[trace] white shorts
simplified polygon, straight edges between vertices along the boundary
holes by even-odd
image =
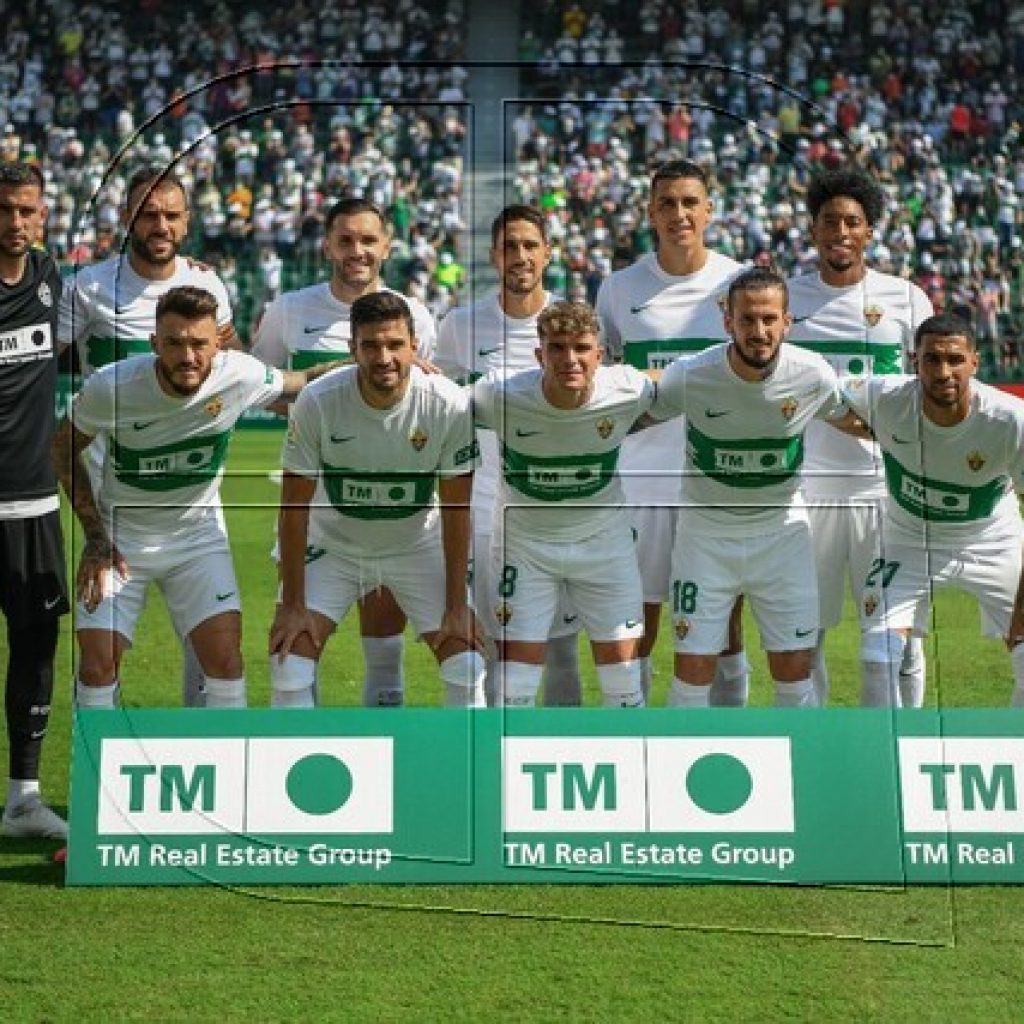
[[[648,604],[661,604],[668,600],[670,591],[671,561],[679,509],[673,506],[637,506],[630,509],[630,515],[636,534],[637,557],[643,582],[644,602]]]
[[[111,574],[112,590],[90,614],[80,602],[76,606],[75,630],[93,629],[116,632],[132,642],[135,628],[144,608],[148,583],[155,583],[163,593],[173,625],[179,636],[186,637],[201,623],[221,613],[240,610],[241,606],[233,563],[225,540],[224,547],[216,551],[207,549],[197,555],[191,552],[184,560],[180,551],[162,556],[149,554],[141,565],[129,563],[129,579],[123,582],[116,574]]]
[[[963,590],[975,596],[981,609],[983,634],[990,636],[1006,636],[1009,631],[1012,610],[1021,574],[1021,539],[1017,537],[976,542],[960,548],[943,547],[928,549],[923,546],[895,543],[882,546],[866,577],[860,607],[863,629],[911,629],[915,635],[927,635],[929,625],[932,590],[947,586]]]
[[[499,636],[506,641],[541,642],[549,637],[563,588],[591,640],[601,642],[640,637],[643,632],[643,590],[630,526],[620,521],[591,537],[577,542],[557,542],[518,537],[495,547],[493,554],[495,588],[490,599],[501,630]]]
[[[442,624],[445,601],[445,569],[442,548],[435,544],[394,555],[353,557],[316,548],[307,548],[305,573],[306,607],[338,623],[355,602],[380,586],[388,589],[419,635],[435,632]]]
[[[839,625],[842,619],[848,577],[855,604],[860,602],[861,590],[876,554],[882,511],[879,502],[863,502],[842,504],[839,499],[809,499],[807,508],[816,567],[820,609],[820,629],[830,629]]]
[[[772,653],[815,647],[818,629],[818,596],[809,529],[805,522],[790,523],[781,530],[754,537],[715,538],[682,530],[673,551],[672,602],[676,652],[704,655],[718,654],[727,646],[729,618],[737,596],[745,594],[758,623],[764,649]]]
[[[504,563],[504,557],[496,559],[491,549],[492,539],[491,534],[475,533],[473,540],[473,554],[471,559],[470,574],[474,606],[480,621],[489,637],[497,639],[502,636],[503,630],[495,615],[496,603],[493,598],[497,591],[496,568],[499,573]],[[581,625],[578,613],[573,606],[563,585],[560,589],[557,609],[551,623],[548,638],[558,638],[574,635],[579,632]]]

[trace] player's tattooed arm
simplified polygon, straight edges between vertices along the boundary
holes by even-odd
[[[83,531],[85,538],[76,580],[76,595],[90,613],[100,603],[107,589],[106,577],[113,570],[123,579],[128,579],[128,565],[107,533],[95,501],[86,469],[79,456],[94,439],[75,428],[69,419],[64,419],[55,433],[52,449],[52,457],[57,475]]]
[[[269,652],[282,658],[291,651],[299,637],[306,634],[317,649],[322,645],[314,618],[305,603],[305,559],[308,534],[309,509],[317,481],[285,470],[283,474],[281,504],[278,523],[281,584],[281,600],[277,607],[269,635]]]
[[[473,474],[468,473],[439,479],[438,488],[441,510],[441,522],[445,567],[445,610],[440,628],[431,639],[431,645],[438,657],[442,660],[464,645],[483,653],[485,642],[484,631],[468,604],[466,582],[468,573],[471,533],[470,502]]]
[[[222,350],[231,350],[244,352],[246,350],[232,323],[228,323],[219,326],[217,331],[219,344]]]

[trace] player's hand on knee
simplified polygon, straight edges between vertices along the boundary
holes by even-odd
[[[446,610],[441,625],[430,641],[430,646],[435,653],[441,650],[446,644],[453,642],[482,654],[485,654],[486,635],[479,621],[471,608],[467,604],[455,608]]]
[[[90,613],[96,609],[109,591],[108,577],[114,571],[125,582],[129,576],[128,565],[115,545],[104,537],[92,537],[85,542],[76,579],[76,596]]]
[[[269,635],[269,651],[271,655],[277,654],[282,659],[289,653],[303,634],[307,635],[315,648],[319,651],[322,645],[313,614],[304,606],[278,604]]]

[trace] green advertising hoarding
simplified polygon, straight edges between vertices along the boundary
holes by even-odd
[[[319,709],[315,711],[79,711],[75,730],[67,882],[73,885],[383,883],[571,883],[744,881],[777,884],[1024,882],[1024,714],[1014,711],[760,710],[708,711],[568,709],[498,711]]]

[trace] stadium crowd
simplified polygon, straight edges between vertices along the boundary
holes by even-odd
[[[59,0],[48,0],[31,12],[11,12],[0,49],[0,156],[38,163],[46,175],[49,206],[47,242],[59,261],[74,266],[106,258],[117,245],[117,212],[124,204],[127,179],[139,164],[172,162],[194,196],[193,250],[221,270],[236,308],[236,319],[244,339],[266,300],[317,277],[325,207],[341,193],[363,194],[388,211],[396,230],[390,270],[395,282],[430,301],[443,303],[445,274],[461,244],[465,119],[458,105],[464,98],[462,3],[457,0],[406,1],[395,6],[338,2],[271,9],[199,0],[173,5],[157,0],[130,7],[108,0],[94,0],[74,9]],[[448,67],[399,65],[399,60],[448,62]]]
[[[814,263],[805,193],[814,166],[835,166],[853,156],[877,173],[891,201],[868,254],[873,267],[917,280],[937,307],[969,314],[980,334],[986,375],[1013,376],[1020,373],[1024,288],[1024,148],[1020,144],[1024,65],[1024,6],[1014,2],[954,0],[934,12],[919,2],[852,4],[836,0],[796,0],[782,5],[750,0],[674,4],[645,0],[637,10],[614,0],[569,4],[543,3],[527,9],[519,56],[533,65],[528,81],[542,101],[520,104],[512,113],[516,197],[546,209],[557,249],[548,278],[554,290],[593,300],[604,276],[653,246],[645,216],[645,169],[670,157],[691,157],[709,171],[718,210],[708,238],[710,247],[741,260],[773,263],[789,274]]]

